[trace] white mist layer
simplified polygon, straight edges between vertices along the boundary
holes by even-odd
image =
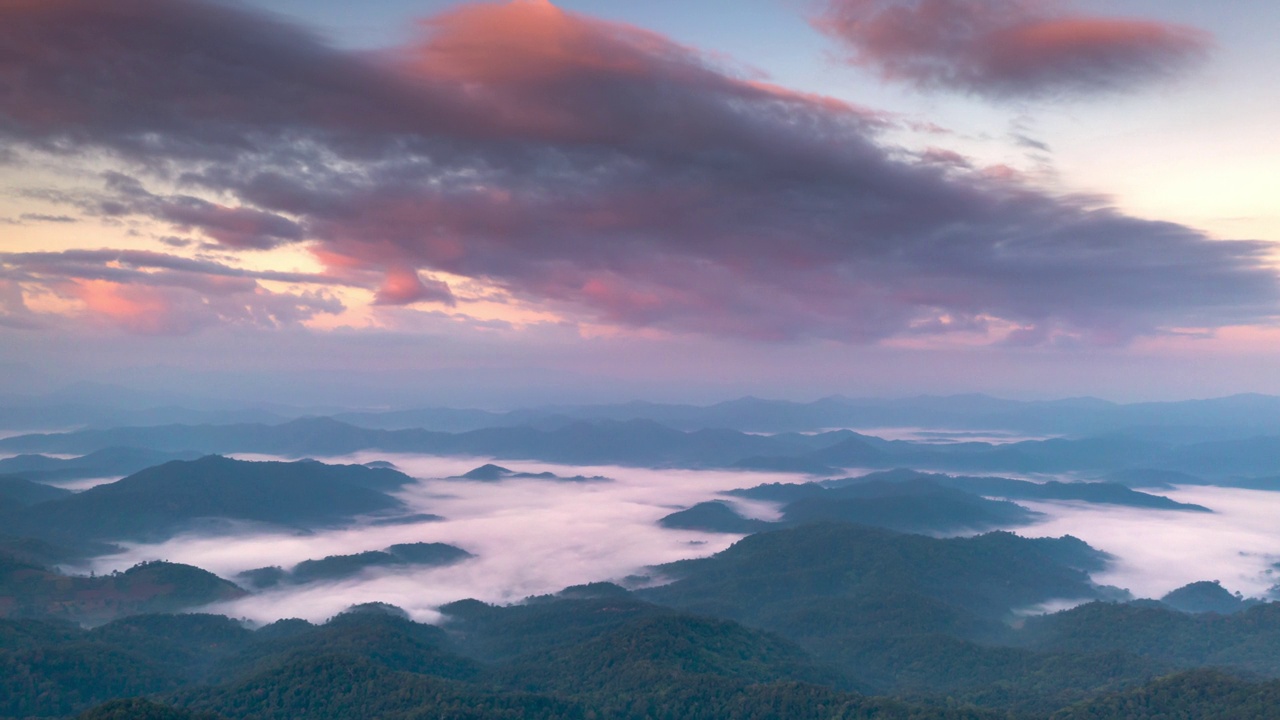
[[[88,478],[81,478],[69,480],[61,480],[45,481],[44,484],[76,492],[80,492],[101,485],[113,483],[123,478],[116,474],[115,476]]]
[[[1178,486],[1175,490],[1153,491],[1180,502],[1202,505],[1215,511],[1211,513],[1158,510],[1083,503],[1018,501],[1023,505],[1047,515],[1047,521],[1015,531],[1029,537],[1072,535],[1118,558],[1107,570],[1092,575],[1096,582],[1127,588],[1137,597],[1159,598],[1170,591],[1195,581],[1218,580],[1228,589],[1252,597],[1264,597],[1277,580],[1269,570],[1280,557],[1280,493],[1200,486]]]
[[[998,445],[1027,441],[1041,441],[1060,436],[1043,434],[1032,434],[998,430],[942,430],[933,428],[910,426],[887,426],[885,427],[853,428],[823,428],[820,432],[847,430],[889,441],[909,441],[918,443],[947,445],[968,442],[982,442]]]
[[[737,535],[663,529],[656,523],[662,516],[706,500],[721,498],[747,517],[777,520],[777,504],[720,496],[723,491],[774,482],[805,482],[812,478],[786,473],[638,469],[607,466],[566,466],[537,462],[363,452],[324,461],[332,463],[364,463],[385,459],[420,480],[397,493],[411,512],[445,516],[446,521],[357,527],[298,534],[244,523],[216,535],[186,534],[160,544],[130,545],[118,555],[100,558],[89,568],[101,573],[126,568],[141,561],[161,559],[199,566],[229,579],[246,570],[275,565],[287,568],[301,561],[382,549],[396,543],[439,542],[459,546],[478,557],[444,568],[378,568],[344,581],[280,587],[207,610],[266,623],[286,616],[322,621],[353,604],[376,601],[398,604],[418,620],[434,621],[440,605],[467,597],[502,604],[584,583],[622,579],[653,565],[717,553],[742,537]],[[1280,550],[1280,493],[1184,486],[1161,494],[1214,509],[1212,514],[1064,502],[1019,502],[1046,515],[1045,521],[1015,531],[1028,538],[1073,535],[1118,558],[1110,568],[1093,576],[1097,582],[1128,588],[1137,596],[1158,598],[1173,589],[1197,580],[1219,580],[1230,590],[1261,597],[1275,581],[1266,572]],[[519,472],[604,476],[610,481],[575,483],[521,478],[490,482],[441,479],[460,474],[490,461]],[[1074,604],[1065,601],[1039,610],[1050,611]],[[238,455],[245,460],[279,459],[254,455]]]
[[[420,481],[397,492],[412,513],[432,513],[447,520],[403,525],[365,526],[300,534],[241,524],[231,533],[181,535],[160,544],[126,545],[123,553],[98,559],[90,568],[99,573],[125,568],[145,560],[161,559],[198,566],[228,579],[245,570],[274,565],[288,568],[301,561],[382,549],[396,543],[439,542],[459,546],[477,557],[445,568],[373,569],[346,581],[280,587],[208,610],[262,622],[293,616],[320,622],[355,603],[381,601],[399,605],[419,620],[434,621],[439,605],[469,597],[492,603],[511,603],[532,595],[552,593],[574,584],[622,579],[653,565],[718,553],[743,536],[661,528],[656,522],[669,513],[718,496],[718,492],[772,482],[803,482],[806,478],[793,474],[566,466],[533,462],[363,452],[324,461],[332,463],[364,463],[384,459]],[[533,479],[511,479],[495,482],[437,479],[459,475],[488,461],[520,472],[551,472],[561,476],[604,476],[608,481],[571,482]],[[749,516],[775,520],[778,508],[770,503],[722,497]],[[277,459],[253,455],[237,455],[246,460]]]

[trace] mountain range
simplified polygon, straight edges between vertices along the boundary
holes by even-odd
[[[253,453],[292,457],[336,457],[364,450],[533,460],[578,465],[621,465],[647,467],[773,469],[788,463],[817,468],[907,468],[965,473],[1081,473],[1097,475],[1120,472],[1160,471],[1182,473],[1217,483],[1245,481],[1261,489],[1280,489],[1280,435],[1184,443],[1129,435],[1113,435],[1068,439],[1029,440],[1009,443],[971,442],[943,444],[883,439],[846,430],[812,434],[761,435],[731,430],[679,431],[648,420],[577,422],[552,429],[528,427],[491,428],[460,433],[446,433],[420,429],[378,430],[357,427],[328,418],[307,418],[276,425],[174,425],[22,435],[0,439],[0,452],[90,454],[110,448],[134,447],[162,453]]]

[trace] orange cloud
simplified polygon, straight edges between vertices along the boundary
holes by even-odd
[[[70,282],[70,294],[82,301],[89,312],[130,332],[141,334],[168,334],[187,331],[194,328],[181,322],[175,310],[172,294],[160,288],[122,284],[101,280],[87,280],[77,279]]]

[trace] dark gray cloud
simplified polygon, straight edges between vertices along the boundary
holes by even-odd
[[[432,270],[476,278],[583,319],[701,334],[775,340],[815,337],[866,343],[893,336],[1016,324],[1024,341],[1071,337],[1107,344],[1183,326],[1215,327],[1272,320],[1280,298],[1264,242],[1214,241],[1187,227],[1132,218],[1085,198],[1054,197],[940,150],[907,159],[877,138],[891,120],[866,110],[725,74],[698,53],[643,30],[586,18],[542,3],[469,5],[428,20],[419,42],[372,56],[341,53],[273,19],[189,0],[61,1],[1,6],[0,134],[26,147],[65,154],[106,151],[135,170],[109,176],[105,195],[70,200],[97,214],[146,216],[204,236],[225,251],[245,251],[307,241],[334,278],[378,289],[378,303],[456,302],[448,286],[430,277]],[[181,186],[187,194],[156,194],[146,187],[160,181]]]
[[[19,216],[18,221],[21,223],[61,223],[68,224],[78,222],[77,219],[66,215],[55,215],[35,213],[24,213]]]
[[[997,99],[1071,95],[1118,91],[1178,74],[1208,54],[1210,35],[1194,28],[1153,21],[1086,16],[1068,13],[1064,0],[829,0],[824,11],[813,21],[816,26],[841,41],[850,50],[850,62],[876,70],[884,79],[910,83],[923,88],[955,90]]]

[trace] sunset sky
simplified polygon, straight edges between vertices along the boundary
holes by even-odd
[[[975,392],[1030,398],[1094,395],[1119,400],[1192,398],[1241,392],[1280,393],[1280,42],[1280,4],[1269,2],[989,0],[519,0],[503,3],[301,0],[0,0],[0,393],[40,392],[83,380],[198,396],[308,404],[514,406],[552,401],[719,400],[746,394],[807,400],[829,394],[894,396]]]

